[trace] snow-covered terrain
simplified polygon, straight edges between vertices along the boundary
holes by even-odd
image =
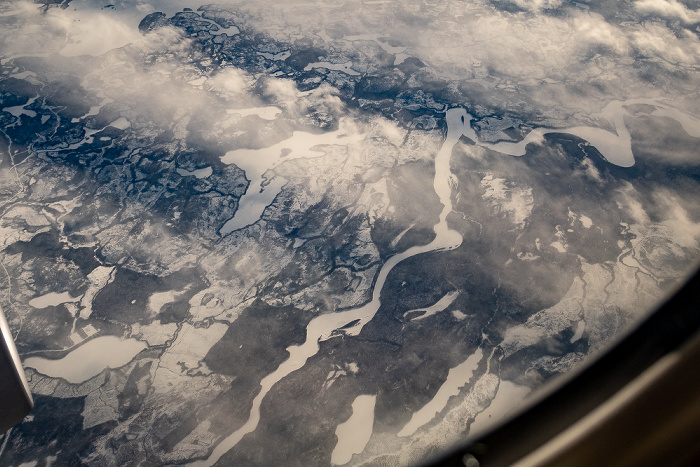
[[[0,465],[410,465],[496,422],[547,381],[586,362],[647,313],[697,265],[700,252],[699,10],[686,1],[570,2],[385,0],[226,1],[206,6],[188,0],[9,2],[0,7],[0,296],[37,404],[30,417],[0,438]]]

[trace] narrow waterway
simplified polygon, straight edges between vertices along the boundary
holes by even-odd
[[[569,134],[582,138],[595,147],[608,162],[621,167],[630,167],[636,164],[632,150],[631,137],[623,118],[630,115],[625,107],[640,104],[649,105],[656,108],[650,115],[670,118],[676,120],[690,136],[700,137],[700,120],[676,109],[650,99],[632,99],[627,101],[611,101],[598,115],[591,115],[608,121],[614,127],[614,132],[595,127],[581,126],[566,128],[539,128],[532,131],[522,140],[518,142],[506,142],[490,143],[479,141],[474,131],[465,135],[469,137],[478,145],[506,154],[514,156],[521,156],[525,154],[527,144],[540,142],[546,134],[556,133]]]

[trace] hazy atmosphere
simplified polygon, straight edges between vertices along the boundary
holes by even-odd
[[[0,305],[10,324],[36,404],[32,414],[0,438],[0,465],[40,467],[86,465],[410,466],[501,419],[538,388],[582,364],[642,319],[697,266],[700,248],[700,2],[693,0],[512,0],[234,1],[204,5],[188,0],[51,0],[1,2],[0,19]]]

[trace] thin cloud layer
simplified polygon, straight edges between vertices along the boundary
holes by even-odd
[[[700,10],[693,10],[677,0],[637,0],[634,3],[634,8],[643,13],[660,16],[665,18],[674,19],[679,19],[685,23],[696,23],[700,21]]]
[[[401,8],[391,3],[377,5],[379,12],[370,16],[352,0],[342,4],[322,4],[313,9],[292,3],[285,5],[249,4],[226,7],[239,9],[236,18],[244,18],[245,24],[281,41],[294,41],[293,34],[310,23],[330,34],[325,40],[316,35],[314,40],[321,45],[332,38],[334,47],[350,51],[359,44],[355,37],[376,38],[393,41],[390,50],[413,56],[428,64],[435,78],[461,84],[466,93],[484,97],[482,104],[503,109],[509,107],[530,113],[547,111],[550,118],[570,118],[583,108],[593,112],[611,101],[642,96],[655,98],[659,82],[667,82],[670,90],[676,87],[682,91],[674,98],[680,101],[687,90],[699,85],[696,72],[680,79],[675,72],[697,66],[700,50],[697,35],[689,31],[676,31],[661,23],[612,23],[599,14],[553,2],[524,2],[527,10],[566,8],[566,15],[552,15],[503,12],[486,3],[447,3],[429,11],[418,11],[412,2],[402,3]],[[16,2],[7,6],[13,21],[24,26],[7,29],[3,47],[12,55],[46,54],[58,50],[64,56],[100,55],[112,49],[130,44],[137,48],[154,42],[165,33],[144,39],[133,26],[133,20],[120,10],[106,13],[52,9],[42,16],[30,2]],[[699,13],[674,0],[642,0],[635,3],[633,12],[679,18],[686,23],[696,22]],[[222,76],[214,74],[205,85],[227,92]],[[630,66],[641,61],[659,64],[657,68]],[[374,47],[387,49],[388,43],[374,39]],[[267,87],[278,86],[278,80],[271,79]],[[223,71],[228,77],[231,81],[234,71]],[[336,18],[340,15],[347,19],[341,24]],[[362,69],[362,63],[353,63],[356,69]],[[280,88],[276,93],[292,95]],[[445,26],[435,27],[440,20]],[[250,86],[241,82],[235,86]]]

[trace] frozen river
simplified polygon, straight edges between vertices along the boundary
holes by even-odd
[[[610,103],[597,115],[591,115],[608,121],[614,128],[614,132],[595,127],[581,126],[566,128],[539,128],[532,131],[522,140],[518,142],[508,142],[488,143],[480,141],[474,130],[470,128],[470,133],[465,135],[472,139],[478,145],[506,154],[514,156],[525,156],[527,144],[541,142],[545,134],[555,133],[570,134],[586,140],[599,151],[608,162],[621,167],[631,167],[636,163],[632,151],[631,136],[623,119],[630,114],[625,107],[640,104],[650,105],[656,108],[651,115],[670,118],[676,120],[688,134],[694,137],[700,137],[700,120],[676,109],[650,99],[635,99],[626,101],[614,101]]]
[[[364,306],[343,311],[322,314],[311,321],[306,330],[306,341],[301,345],[288,347],[289,358],[272,373],[263,378],[260,391],[253,402],[249,418],[245,424],[218,444],[208,459],[189,464],[196,466],[212,466],[247,434],[255,430],[260,420],[260,406],[265,397],[275,384],[291,373],[303,367],[309,358],[319,352],[319,342],[329,339],[337,332],[343,332],[348,335],[357,335],[365,325],[374,317],[380,306],[380,296],[385,282],[392,269],[403,261],[417,255],[430,252],[455,249],[461,245],[462,237],[458,232],[449,228],[446,219],[452,208],[451,195],[457,179],[450,171],[450,158],[454,146],[465,131],[470,130],[468,115],[464,109],[450,109],[446,115],[448,129],[446,138],[435,159],[434,188],[443,206],[438,223],[433,227],[436,235],[433,241],[426,245],[413,247],[390,258],[382,267],[377,277],[371,301]],[[344,328],[355,321],[353,326]]]

